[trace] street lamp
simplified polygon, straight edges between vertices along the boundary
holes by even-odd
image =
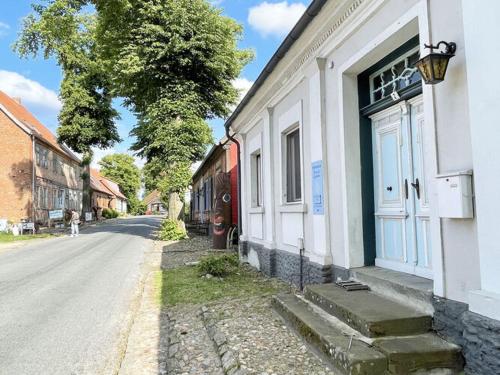
[[[450,58],[453,57],[456,50],[456,44],[453,42],[440,41],[436,46],[424,44],[424,47],[430,49],[432,53],[430,53],[416,62],[415,65],[418,69],[423,79],[426,84],[436,84],[443,81],[444,79]],[[445,46],[445,50],[438,53],[433,52],[434,49],[439,49],[441,45]]]

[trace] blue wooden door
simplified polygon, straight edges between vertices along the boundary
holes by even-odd
[[[408,102],[403,102],[371,116],[372,123],[374,185],[376,240],[376,265],[382,267],[432,278],[431,265],[428,206],[424,164],[423,140],[424,122],[422,101],[420,97]]]

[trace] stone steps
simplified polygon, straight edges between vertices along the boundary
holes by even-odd
[[[361,283],[369,285],[371,290],[381,295],[413,308],[427,313],[433,316],[434,310],[432,301],[433,297],[433,282],[434,281],[413,275],[373,266],[356,268],[350,270],[351,277]]]
[[[308,286],[306,292],[306,299],[289,294],[276,296],[273,300],[273,307],[300,336],[322,354],[340,374],[355,375],[364,374],[368,375],[387,374],[401,375],[410,374],[460,374],[463,365],[460,347],[446,342],[433,333],[429,332],[430,323],[429,316],[407,308],[373,293],[364,291],[348,292],[331,284]],[[385,302],[384,307],[374,308],[375,313],[371,312],[370,303]],[[349,299],[358,303],[350,302],[342,292],[349,293]],[[371,333],[373,337],[366,337],[363,332]],[[403,323],[413,326],[406,329]],[[412,332],[402,336],[402,332]],[[327,292],[330,288],[335,292]]]
[[[402,336],[426,333],[431,329],[432,317],[425,313],[420,312],[370,291],[356,291],[350,292],[333,284],[307,285],[305,292],[306,298],[330,314],[336,317],[367,337]]]
[[[272,303],[274,308],[297,333],[307,342],[324,354],[333,366],[344,374],[355,375],[377,375],[386,373],[387,365],[387,357],[378,351],[371,348],[367,344],[356,339],[351,340],[340,331],[330,324],[319,315],[314,312],[309,308],[308,304],[294,295],[286,294],[274,297]]]

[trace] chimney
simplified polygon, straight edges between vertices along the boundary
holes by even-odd
[[[21,97],[13,97],[12,99],[18,103],[18,104],[22,105],[22,101]]]

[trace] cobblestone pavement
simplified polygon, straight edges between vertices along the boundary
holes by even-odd
[[[209,338],[199,314],[199,308],[191,305],[173,308],[169,314],[171,317],[173,325],[173,329],[170,333],[171,336],[175,336],[169,348],[170,355],[174,355],[168,367],[168,375],[224,375],[219,357],[215,351],[213,343]]]
[[[302,341],[289,330],[271,308],[269,296],[259,296],[241,300],[229,300],[209,306],[215,316],[219,318],[218,327],[226,336],[230,348],[239,353],[239,360],[242,368],[247,369],[250,374],[263,375],[319,375],[334,374],[320,359],[310,353]]]
[[[180,305],[162,310],[159,304],[157,285],[153,277],[160,268],[166,269],[178,267],[197,260],[216,251],[210,248],[209,238],[202,236],[194,236],[188,240],[172,243],[157,241],[154,249],[147,257],[151,273],[147,280],[143,295],[143,300],[130,334],[127,350],[119,374],[133,375],[159,374],[178,375],[224,375],[221,364],[213,343],[208,336],[199,313],[201,305]],[[289,330],[270,307],[270,295],[235,299],[229,298],[218,300],[207,305],[218,321],[218,328],[226,335],[230,348],[239,355],[239,359],[242,368],[255,375],[321,375],[334,374],[317,357],[310,353],[302,341]],[[262,277],[262,282],[278,282]],[[288,288],[283,284],[283,290]]]

